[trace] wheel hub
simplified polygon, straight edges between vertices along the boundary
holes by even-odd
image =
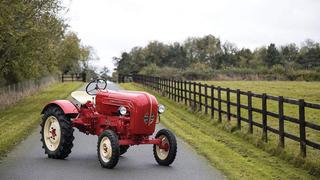
[[[162,136],[159,137],[160,140],[161,138],[161,143],[158,147],[158,145],[156,146],[156,150],[158,157],[162,160],[166,159],[169,154],[169,148],[170,148],[168,139],[166,138],[168,137],[166,137],[162,135]]]
[[[101,157],[104,162],[108,162],[110,159],[112,155],[112,149],[110,140],[106,137],[105,137],[101,140],[100,145],[100,153]]]
[[[59,145],[60,141],[60,137],[61,133],[60,126],[59,122],[55,116],[49,116],[46,121],[44,127],[44,137],[45,143],[47,147],[50,151],[55,151]]]

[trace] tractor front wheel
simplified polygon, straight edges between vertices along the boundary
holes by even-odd
[[[97,148],[98,158],[101,165],[104,168],[112,169],[113,168],[117,165],[119,159],[120,153],[120,149],[118,141],[118,136],[111,130],[106,130],[99,136],[98,141]]]
[[[59,107],[52,106],[47,109],[44,113],[41,124],[40,123],[41,129],[40,133],[41,135],[41,140],[43,144],[44,149],[49,158],[59,159],[63,159],[67,157],[71,152],[73,146],[73,142],[74,138],[73,133],[74,129],[73,129],[71,120],[64,113]]]
[[[153,148],[153,152],[155,159],[159,165],[166,166],[170,166],[168,165],[172,164],[175,159],[177,151],[177,144],[176,139],[173,133],[170,131],[166,129],[162,129],[156,134],[155,138],[159,138],[161,141],[161,146],[157,145],[154,145]]]

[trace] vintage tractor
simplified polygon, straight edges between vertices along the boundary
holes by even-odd
[[[86,91],[75,91],[70,94],[78,103],[74,103],[68,100],[55,100],[46,105],[42,111],[41,134],[41,139],[45,152],[49,158],[60,159],[66,158],[71,152],[74,138],[73,133],[75,127],[81,132],[98,136],[97,150],[98,158],[102,167],[110,169],[115,167],[119,160],[119,156],[125,153],[130,146],[144,144],[153,144],[153,152],[155,159],[159,165],[167,166],[173,163],[176,155],[177,147],[176,139],[173,133],[165,128],[158,131],[154,138],[150,136],[155,132],[155,126],[160,120],[160,114],[164,112],[165,106],[158,104],[157,99],[152,95],[145,92],[127,91],[118,91],[106,90],[107,82],[102,79],[98,79],[89,83],[86,87]]]

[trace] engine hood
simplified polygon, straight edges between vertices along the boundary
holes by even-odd
[[[111,107],[115,107],[117,108],[120,106],[125,106],[131,114],[132,113],[136,113],[142,111],[143,111],[143,113],[149,112],[150,113],[156,111],[157,113],[158,103],[154,96],[150,94],[145,92],[131,91],[127,91],[123,90],[117,91],[107,90],[109,91],[102,91],[97,94],[96,98],[97,108],[99,108],[99,105],[104,104],[104,105],[108,105],[108,108],[114,109]]]
[[[155,128],[155,124],[157,120],[158,116],[158,103],[156,97],[146,92],[128,91],[120,90],[122,91],[115,91],[109,90],[107,91],[101,91],[97,93],[96,100],[96,108],[98,112],[107,115],[107,116],[118,115],[117,113],[120,106],[126,107],[129,113],[130,119],[130,134],[136,134],[149,135],[153,133]]]

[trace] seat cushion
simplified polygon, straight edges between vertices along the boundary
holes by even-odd
[[[85,104],[88,101],[92,101],[93,103],[94,99],[95,96],[87,94],[85,91],[75,91],[71,93],[71,97],[73,98],[81,104]]]

